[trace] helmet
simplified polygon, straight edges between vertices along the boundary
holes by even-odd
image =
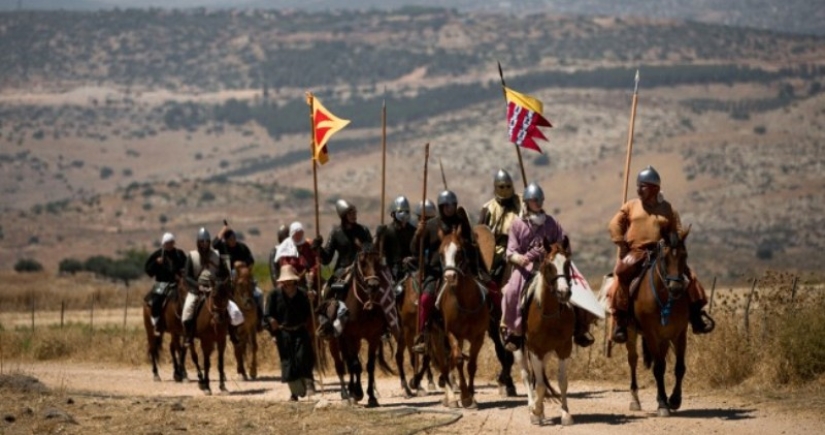
[[[543,191],[539,185],[535,183],[531,183],[526,187],[523,198],[525,202],[529,200],[537,200],[539,207],[543,206],[544,196]]]
[[[502,169],[500,169],[496,174],[494,178],[494,183],[495,195],[497,199],[501,200],[505,200],[511,198],[514,194],[513,186],[513,182],[511,177],[509,173]]]
[[[286,224],[282,224],[279,228],[277,234],[277,236],[279,244],[289,236],[290,229],[289,228]]]
[[[399,196],[394,200],[391,211],[396,212],[403,211],[410,212],[410,207],[409,202],[405,196]]]
[[[439,195],[437,199],[437,203],[439,208],[446,204],[450,204],[457,205],[458,203],[457,197],[455,193],[449,190],[443,190]]]
[[[425,217],[431,218],[436,216],[436,209],[434,204],[428,199],[424,202]],[[416,207],[416,211],[415,212],[417,216],[421,217],[422,215],[421,208],[422,210],[421,202],[419,202]]]
[[[209,232],[203,227],[201,227],[198,232],[196,240],[198,241],[196,242],[204,241],[211,242],[211,237]]]
[[[351,210],[355,208],[353,205],[342,199],[336,200],[335,206],[336,212],[340,218],[344,218],[345,215]]]
[[[658,173],[652,166],[648,165],[646,168],[639,172],[637,179],[637,184],[649,184],[657,186],[661,186],[661,179]]]
[[[213,276],[210,270],[208,269],[204,269],[200,274],[198,280],[198,284],[205,285],[210,285],[212,284]]]

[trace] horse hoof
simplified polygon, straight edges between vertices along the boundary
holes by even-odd
[[[475,404],[475,402],[472,397],[461,398],[461,404],[463,408],[468,409],[473,408],[474,404],[477,408],[477,404]]]
[[[659,408],[657,412],[657,415],[660,417],[669,417],[671,414],[670,410],[667,408]]]
[[[437,388],[434,382],[429,382],[427,388],[428,391],[436,391],[437,389]],[[443,384],[442,387],[443,389]]]
[[[530,420],[531,424],[539,426],[541,426],[543,422],[543,418],[542,416],[538,416],[534,414],[530,414]]]
[[[562,415],[561,422],[562,426],[570,426],[574,424],[574,420],[572,416],[568,414],[563,416]]]
[[[208,396],[211,396],[212,394],[211,390],[209,389],[203,389],[204,394]]]
[[[630,411],[641,411],[642,409],[640,403],[636,402],[631,402],[629,407],[630,409]]]
[[[416,392],[416,396],[419,397],[426,397],[428,394],[429,393],[425,390],[421,389],[417,389]]]
[[[159,375],[155,374],[153,378],[155,382],[161,382],[161,379]]]
[[[379,406],[378,400],[375,398],[369,398],[366,407],[369,408],[374,408]]]
[[[668,406],[671,411],[675,411],[679,409],[681,406],[682,401],[681,397],[671,397],[668,403]]]

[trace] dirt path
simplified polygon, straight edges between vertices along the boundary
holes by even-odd
[[[655,417],[655,391],[649,387],[640,392],[644,412],[628,411],[628,394],[624,386],[586,382],[571,382],[569,405],[576,424],[563,430],[567,434],[615,433],[653,434],[668,433],[671,429],[680,434],[689,434],[818,433],[825,417],[817,418],[815,412],[800,416],[780,409],[774,405],[735,396],[701,395],[696,391],[686,391],[683,409],[670,418]],[[17,370],[36,377],[53,390],[76,394],[83,392],[106,395],[132,397],[190,397],[200,401],[248,399],[275,402],[285,402],[289,395],[286,386],[278,381],[276,374],[264,373],[263,379],[250,382],[236,381],[234,373],[228,372],[230,394],[205,397],[193,382],[181,384],[170,381],[169,367],[163,367],[164,382],[152,382],[149,367],[124,368],[100,365],[56,363],[16,364],[6,362],[5,370]],[[494,385],[482,382],[477,395],[479,410],[457,410],[464,416],[453,425],[434,430],[430,433],[494,434],[503,433],[523,433],[537,429],[529,423],[525,396],[507,399],[500,398]],[[440,392],[408,400],[403,397],[397,380],[393,378],[379,378],[380,405],[386,410],[410,406],[443,411]],[[545,426],[539,430],[546,432],[560,429],[556,404],[547,403],[546,413],[554,427]],[[326,378],[326,391],[321,397],[335,406],[343,406],[330,378]],[[519,384],[519,392],[523,394],[523,388]]]

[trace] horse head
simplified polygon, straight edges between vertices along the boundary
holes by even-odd
[[[449,227],[443,225],[439,230],[439,237],[441,241],[439,252],[442,262],[442,267],[444,271],[444,280],[447,284],[452,286],[456,285],[459,274],[464,274],[465,261],[465,246],[468,242],[468,238],[472,237],[472,232],[466,212],[463,207],[459,207],[456,212],[459,224]]]
[[[233,294],[236,299],[248,299],[252,297],[254,284],[251,270],[243,261],[236,261],[234,264],[235,276]]]
[[[670,295],[675,299],[681,297],[684,293],[687,287],[688,280],[687,275],[687,253],[685,241],[690,231],[690,226],[680,233],[673,232],[659,242],[656,262],[657,272],[667,288]]]
[[[546,254],[540,267],[540,272],[545,281],[550,287],[555,289],[557,297],[561,303],[565,303],[569,301],[571,293],[571,286],[572,270],[570,256],[571,258],[571,250],[569,240],[566,235],[560,243],[551,244],[545,239],[543,243]]]
[[[379,272],[381,268],[381,256],[376,246],[370,243],[366,243],[361,245],[355,261],[355,277],[358,285],[363,287],[371,299],[376,295],[380,294],[381,281],[379,276]]]

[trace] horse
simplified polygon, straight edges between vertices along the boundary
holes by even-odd
[[[236,275],[232,299],[243,313],[244,323],[238,327],[238,343],[233,345],[237,366],[237,372],[245,380],[257,379],[257,353],[258,349],[257,334],[260,321],[256,304],[253,294],[255,287],[250,268],[243,262],[238,261],[234,263]],[[251,357],[249,374],[248,376],[245,367],[247,348]]]
[[[439,308],[444,322],[435,326],[435,333],[431,334],[429,345],[435,359],[438,363],[441,373],[439,381],[447,383],[443,405],[450,407],[457,403],[453,393],[454,382],[449,375],[454,368],[458,370],[461,399],[461,405],[466,408],[476,408],[474,380],[477,369],[477,361],[489,324],[489,311],[486,301],[485,291],[472,274],[463,250],[475,248],[466,245],[464,233],[471,231],[465,209],[460,207],[457,211],[458,218],[463,223],[445,231],[444,227],[438,231],[441,242],[439,249],[443,271],[443,281],[436,304]],[[461,350],[466,339],[470,344],[466,378],[464,368],[464,356]],[[449,355],[442,354],[446,350],[444,338],[449,345]],[[442,331],[438,331],[438,326],[444,327]]]
[[[571,292],[571,265],[569,240],[565,237],[562,243],[550,246],[544,241],[546,255],[539,266],[539,271],[528,284],[526,299],[524,305],[525,340],[523,347],[515,352],[515,358],[519,363],[521,370],[521,376],[528,394],[528,408],[532,424],[541,425],[544,420],[544,400],[548,389],[552,397],[557,395],[548,382],[545,372],[545,366],[554,352],[558,358],[558,380],[561,409],[561,422],[563,426],[573,425],[573,419],[569,412],[567,404],[567,369],[573,346],[573,338],[576,319],[574,310],[569,303]]]
[[[672,233],[667,238],[659,241],[649,258],[650,264],[641,276],[638,289],[631,303],[632,321],[628,328],[628,338],[626,346],[631,374],[631,400],[630,409],[636,411],[641,410],[638,394],[636,371],[638,358],[636,340],[638,335],[642,336],[643,357],[645,368],[652,368],[657,386],[658,415],[663,417],[680,408],[682,400],[682,381],[686,371],[685,359],[690,298],[685,295],[687,287],[687,253],[684,242],[690,232],[689,228],[681,233]],[[675,352],[675,383],[670,399],[666,393],[664,379],[666,368],[666,357],[671,344]]]
[[[416,281],[416,275],[408,275],[400,284],[404,289],[397,303],[400,327],[399,334],[395,337],[398,344],[396,350],[395,357],[402,388],[408,398],[413,396],[412,390],[416,390],[416,395],[423,395],[425,391],[421,390],[421,382],[425,372],[428,380],[428,388],[431,392],[435,387],[432,371],[430,367],[430,358],[429,354],[422,355],[419,366],[419,356],[411,349],[413,348],[419,320],[418,315],[419,290]],[[404,369],[404,356],[405,350],[410,356],[410,362],[414,371],[413,376],[408,385]]]
[[[352,274],[350,279],[351,285],[346,297],[345,302],[350,317],[345,324],[340,337],[334,338],[332,332],[332,324],[337,314],[335,308],[337,301],[329,300],[321,304],[317,311],[319,320],[318,335],[328,340],[330,350],[340,382],[342,399],[357,402],[363,399],[364,394],[361,384],[362,367],[359,358],[362,340],[366,340],[368,345],[368,358],[367,365],[368,381],[367,392],[369,396],[367,407],[377,407],[378,403],[375,393],[375,381],[374,376],[376,360],[384,373],[395,374],[384,359],[382,336],[387,327],[386,319],[380,304],[381,288],[391,284],[386,278],[385,267],[380,264],[380,253],[370,245],[364,245],[359,251],[355,261],[348,272]],[[350,377],[347,384],[344,379],[345,364]]]
[[[181,321],[182,308],[187,294],[185,286],[176,285],[171,296],[166,298],[161,317],[164,327],[160,335],[155,335],[155,329],[151,322],[151,308],[148,301],[144,301],[143,308],[143,321],[148,343],[148,351],[152,364],[152,370],[155,382],[161,381],[158,370],[159,353],[162,346],[163,334],[167,332],[170,334],[170,353],[173,366],[173,379],[177,382],[181,382],[187,378],[185,366],[185,350],[180,339],[185,335]]]
[[[219,387],[222,392],[227,392],[225,384],[226,378],[224,370],[224,356],[230,319],[227,310],[232,289],[232,285],[227,256],[222,256],[215,282],[215,286],[209,294],[205,301],[201,303],[196,315],[195,337],[199,339],[204,361],[203,372],[200,367],[195,346],[191,346],[190,355],[197,370],[199,387],[207,395],[211,394],[209,375],[211,364],[211,355],[217,345],[217,359],[219,378]]]

